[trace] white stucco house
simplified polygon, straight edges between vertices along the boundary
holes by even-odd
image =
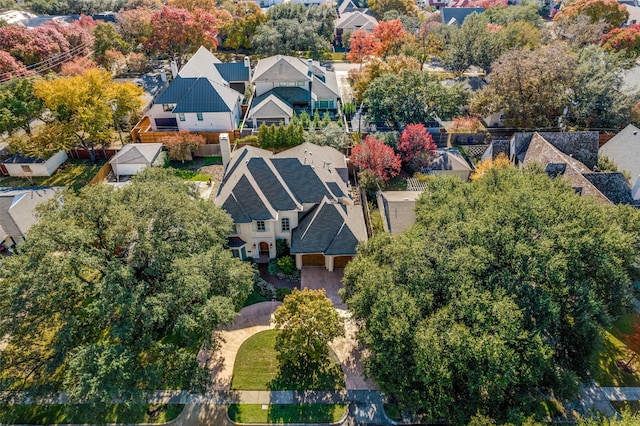
[[[350,195],[345,155],[332,148],[306,143],[277,154],[250,146],[245,146],[233,152],[214,202],[233,217],[234,227],[229,239],[229,246],[235,257],[266,261],[276,257],[276,239],[285,239],[290,247],[290,253],[296,257],[296,267],[311,266],[323,266],[329,270],[344,266],[356,253],[356,244],[367,239],[367,235],[362,208]]]
[[[153,131],[176,131],[180,130],[197,131],[229,131],[237,128],[242,116],[241,104],[244,98],[244,90],[250,79],[250,65],[248,59],[240,63],[223,63],[204,47],[200,48],[167,86],[154,100],[146,115],[150,118],[150,126]]]

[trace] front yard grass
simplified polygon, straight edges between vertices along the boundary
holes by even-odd
[[[243,423],[334,423],[339,421],[346,413],[347,405],[337,404],[321,405],[323,404],[276,405],[240,404],[229,405],[229,415],[232,421]]]
[[[597,358],[593,376],[595,380],[600,386],[609,387],[640,386],[640,367],[636,360],[630,364],[634,369],[633,373],[626,372],[619,368],[616,362],[620,360],[625,362],[631,358],[632,354],[621,340],[610,332],[605,331],[601,350]]]
[[[0,187],[18,187],[20,188],[38,186],[66,186],[78,191],[88,183],[97,173],[105,163],[105,160],[97,160],[95,165],[88,160],[67,160],[51,177],[34,177],[30,179],[18,177],[6,177],[0,178]]]
[[[122,423],[126,424],[143,423],[165,423],[174,419],[182,412],[184,405],[163,404],[159,405],[133,404],[109,404],[97,408],[87,405],[66,405],[55,404],[51,405],[24,405],[0,406],[0,424],[31,424],[40,425],[70,423]]]
[[[334,360],[330,360],[330,364],[317,370],[315,377],[304,380],[300,378],[281,370],[278,364],[275,346],[278,330],[268,330],[256,334],[243,343],[239,349],[235,362],[231,385],[231,389],[240,390],[336,390],[345,388],[344,376],[339,364]]]

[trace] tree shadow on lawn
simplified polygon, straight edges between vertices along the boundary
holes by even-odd
[[[274,379],[270,381],[268,387],[272,390],[324,390],[326,391],[344,389],[345,385],[344,375],[341,369],[340,364],[330,357],[327,357],[326,360],[308,365],[301,368],[287,364],[281,364],[277,375]]]

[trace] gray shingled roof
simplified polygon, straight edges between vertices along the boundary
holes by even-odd
[[[269,220],[274,218],[269,210],[264,204],[262,200],[249,181],[246,176],[242,176],[238,181],[232,191],[237,206],[242,211],[229,211],[223,204],[223,208],[229,212],[237,223],[245,223],[257,220]],[[234,210],[236,206],[229,206]],[[246,220],[235,220],[241,218]]]
[[[260,183],[260,186],[264,195],[271,204],[273,208],[280,211],[293,210],[298,208],[278,179],[273,173],[263,158],[251,158],[247,164],[247,168],[255,180]]]
[[[250,81],[250,68],[246,67],[243,62],[232,62],[230,63],[216,63],[215,66],[218,71],[224,79],[228,82],[239,82]]]
[[[589,181],[614,204],[632,204],[634,201],[631,194],[631,189],[623,174],[618,172],[602,172],[600,173],[587,173],[583,175]]]
[[[452,8],[446,7],[441,9],[441,22],[446,25],[451,24],[462,25],[464,21],[470,14],[475,13],[479,13],[479,14],[484,12],[484,8]]]
[[[342,206],[338,204],[332,204],[325,199],[324,202],[306,213],[301,219],[298,226],[292,231],[291,242],[291,253],[323,253],[326,255],[345,255],[356,254],[357,239],[341,213]]]
[[[317,203],[321,202],[323,198],[331,196],[323,183],[310,165],[304,165],[296,158],[275,158],[271,160],[280,175],[293,194],[300,203]]]
[[[262,82],[303,81],[308,80],[308,66],[298,58],[290,56],[278,55],[259,60],[254,71],[253,82]]]

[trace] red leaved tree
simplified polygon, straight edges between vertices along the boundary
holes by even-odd
[[[634,24],[626,28],[616,28],[606,34],[604,34],[601,40],[601,46],[607,50],[620,51],[624,50],[629,57],[637,57],[640,52],[640,24]]]
[[[6,51],[0,50],[0,82],[7,81],[14,77],[19,77],[33,74],[27,70],[23,63],[17,60]]]
[[[93,69],[98,67],[96,63],[92,60],[88,58],[84,57],[77,57],[70,61],[64,63],[61,67],[60,75],[65,76],[79,76],[85,73],[89,69]]]
[[[166,6],[152,14],[151,20],[153,29],[152,36],[147,42],[147,47],[154,52],[168,53],[178,61],[180,66],[189,51],[197,49],[202,45],[211,50],[215,50],[217,46],[217,19],[210,13],[197,9],[192,13],[186,10]]]
[[[397,54],[402,44],[406,33],[400,20],[396,19],[397,20],[385,21],[380,22],[374,29],[374,37],[378,40],[379,44],[378,48],[376,52],[378,55],[384,57],[391,54]]]
[[[353,148],[350,160],[353,164],[363,169],[369,170],[377,177],[384,181],[386,181],[392,177],[398,175],[401,167],[401,161],[399,156],[395,154],[392,148],[381,141],[371,136],[367,136],[363,142]]]
[[[360,29],[353,32],[349,38],[350,51],[347,53],[346,57],[350,62],[361,63],[369,57],[375,54],[379,49],[380,43],[373,34]]]
[[[431,135],[426,130],[423,124],[408,124],[403,131],[400,137],[398,147],[402,161],[410,168],[415,171],[419,170],[423,167],[427,166],[433,157],[437,147]]]
[[[172,135],[163,137],[161,140],[169,150],[169,156],[171,159],[184,161],[192,159],[192,155],[199,147],[205,143],[205,139],[203,136],[184,130],[186,131],[180,131]]]

